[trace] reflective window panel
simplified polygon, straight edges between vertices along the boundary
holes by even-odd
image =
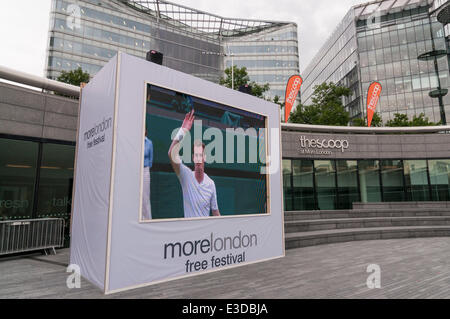
[[[437,159],[435,160],[429,160],[428,163],[429,167],[430,183],[432,200],[439,201],[446,201],[450,200],[450,159]]]
[[[359,202],[358,180],[357,167],[357,160],[336,160],[337,172],[337,178],[338,200],[338,209],[352,209],[352,202]]]
[[[315,178],[317,198],[317,203],[318,209],[323,210],[331,210],[336,209],[337,205],[336,204],[336,177],[335,162],[332,160],[314,160]]]
[[[292,188],[291,177],[292,175],[291,160],[285,159],[284,158],[282,162],[283,170],[283,178],[284,200],[284,204],[285,210],[289,211],[293,210],[292,203]]]
[[[26,219],[32,217],[32,211],[34,196],[36,169],[38,153],[38,148],[39,144],[35,142],[7,139],[0,138],[0,220],[15,219]]]
[[[361,202],[381,202],[382,200],[380,182],[380,173],[379,160],[358,160],[359,170],[359,178],[360,192]]]
[[[430,192],[428,180],[427,164],[427,160],[404,160],[404,170],[406,189],[407,195],[407,199],[413,201],[430,201]]]
[[[293,160],[293,186],[294,206],[294,210],[313,210],[315,207],[314,189],[313,170],[313,160]]]
[[[405,199],[404,181],[402,161],[400,160],[382,160],[381,163],[382,189],[383,187],[383,201],[388,202],[404,201]]]

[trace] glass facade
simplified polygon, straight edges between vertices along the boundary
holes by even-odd
[[[428,6],[404,11],[400,15],[385,18],[397,22],[397,23],[372,30],[366,27],[363,22],[359,22],[358,33],[358,48],[360,60],[360,68],[362,88],[363,92],[367,92],[369,86],[372,81],[379,81],[383,88],[381,97],[378,103],[377,108],[385,122],[393,118],[395,113],[406,113],[410,118],[423,112],[431,121],[440,122],[439,100],[431,98],[428,94],[431,90],[438,88],[438,80],[443,88],[447,88],[449,71],[447,59],[443,58],[437,59],[437,73],[433,61],[420,61],[416,58],[421,54],[434,50],[446,50],[446,42],[442,25],[438,22],[428,17]],[[444,98],[445,108],[450,109],[450,99]],[[366,96],[362,95],[363,105],[366,105]]]
[[[296,25],[293,24],[280,27],[269,33],[265,32],[255,33],[239,38],[228,38],[224,39],[225,52],[233,55],[233,63],[239,67],[246,67],[251,81],[263,84],[268,82],[271,88],[266,97],[273,98],[278,95],[283,101],[284,99],[286,84],[290,76],[295,74],[299,74],[299,59],[298,50],[297,29]],[[231,67],[232,60],[230,56],[225,56],[225,67]]]
[[[284,99],[284,89],[289,76],[299,73],[297,27],[294,23],[284,22],[271,22],[222,18],[192,9],[163,1],[153,2],[139,1],[96,0],[52,0],[50,19],[50,31],[48,49],[48,60],[46,72],[49,78],[56,78],[62,70],[67,71],[80,67],[93,75],[119,51],[142,58],[152,49],[163,53],[165,66],[215,82],[223,75],[224,68],[231,66],[230,54],[233,54],[234,64],[240,67],[246,66],[251,80],[261,84],[269,83],[271,89],[266,96],[271,97],[277,95]]]
[[[358,100],[360,95],[357,74],[355,70],[358,60],[356,34],[356,26],[354,22],[355,18],[354,11],[350,10],[336,28],[316,55],[302,73],[304,81],[301,90],[301,98],[302,104],[307,105],[312,103],[312,95],[314,91],[314,86],[326,82],[340,83],[342,81],[346,81],[346,85],[352,90],[352,94],[345,103],[346,108],[353,117],[360,113],[360,107]]]
[[[387,0],[372,4],[364,4],[353,7],[324,46],[305,70],[305,84],[302,88],[302,102],[307,105],[311,100],[314,85],[331,81],[351,88],[351,96],[342,100],[351,117],[364,117],[368,87],[374,81],[380,82],[383,88],[377,107],[384,123],[393,118],[395,113],[406,113],[410,118],[423,112],[430,121],[437,122],[441,120],[438,99],[429,98],[428,93],[439,86],[449,89],[449,62],[445,57],[438,58],[436,67],[433,61],[420,61],[416,58],[421,54],[434,50],[446,50],[447,46],[444,29],[434,16],[429,15],[430,5],[428,1],[421,0],[405,2]],[[450,116],[450,96],[446,95],[443,100],[446,117]]]
[[[321,160],[299,159],[283,159],[284,210],[288,211],[297,210],[323,210],[352,209],[352,202],[381,202],[422,201],[450,201],[450,159],[412,160]]]
[[[0,220],[28,219],[46,217],[64,218],[66,222],[66,229],[65,233],[68,237],[72,197],[72,191],[75,149],[75,143],[62,143],[34,140],[29,140],[5,138],[0,137],[0,184]]]

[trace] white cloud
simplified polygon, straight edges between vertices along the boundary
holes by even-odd
[[[0,60],[0,64],[17,70],[41,76],[44,76],[44,67],[48,37],[48,31],[50,7],[50,0],[21,0],[19,1],[1,1],[0,8],[0,37],[1,41]]]

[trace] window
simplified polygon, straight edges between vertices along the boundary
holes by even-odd
[[[365,67],[363,68],[361,68],[361,76],[362,82],[366,82],[370,81],[369,68]]]
[[[422,94],[419,90],[419,92],[413,92],[413,94],[414,104],[415,108],[421,108],[423,107],[423,103]]]
[[[416,37],[416,41],[423,41],[425,38],[424,34],[424,30],[422,26],[423,25],[418,25],[420,26],[415,26],[414,28],[414,32]]]
[[[430,200],[430,191],[428,183],[428,179],[427,164],[426,160],[404,160],[404,170],[406,189],[407,195],[408,200],[415,201],[426,201]]]
[[[398,35],[400,44],[406,44],[407,42],[406,31],[405,29],[402,29],[398,30]]]
[[[390,47],[390,45],[389,32],[384,32],[383,31],[382,36],[383,47]]]
[[[400,48],[398,46],[394,46],[393,48],[392,46],[392,60],[395,61],[400,61],[401,59],[400,52]]]
[[[395,46],[399,44],[399,40],[397,31],[395,30],[389,32],[391,45],[394,46]]]
[[[317,205],[319,210],[331,210],[336,209],[336,177],[335,162],[331,160],[314,160],[315,176],[317,198]]]
[[[378,79],[377,72],[377,68],[376,66],[372,66],[370,67],[369,68],[370,80],[372,81],[376,81]]]
[[[381,49],[377,49],[375,53],[376,53],[376,61],[377,65],[383,64],[384,63],[383,50]]]
[[[283,167],[283,177],[284,199],[284,206],[286,211],[290,211],[293,210],[292,203],[292,188],[291,177],[292,175],[291,160],[289,160],[283,159],[282,163]]]
[[[369,50],[370,51],[375,49],[374,36],[370,35],[372,36],[368,36],[366,37],[367,45],[367,50]]]
[[[394,62],[393,65],[394,76],[397,77],[403,76],[402,75],[401,63],[399,62]]]
[[[374,37],[374,41],[375,49],[381,49],[382,47],[382,39],[381,34],[375,34]]]
[[[402,78],[395,78],[395,82],[396,92],[397,94],[405,92],[404,91],[404,87]]]
[[[37,217],[69,217],[70,213],[72,197],[73,172],[74,166],[75,146],[54,144],[49,143],[42,146],[42,156],[40,172],[37,213]]]
[[[412,82],[411,77],[408,76],[403,78],[404,91],[407,92],[411,92],[412,90]],[[411,95],[411,99],[412,101],[412,97]]]
[[[358,186],[357,165],[357,161],[353,160],[336,160],[337,172],[338,199],[338,209],[352,209],[352,202],[358,202],[359,200]]]
[[[38,143],[34,142],[0,138],[0,219],[22,219],[31,218],[32,214],[35,185],[36,169],[38,154]]]
[[[386,78],[384,64],[380,64],[376,66],[377,70],[377,79],[379,80],[384,79]]]
[[[367,49],[367,42],[365,37],[359,37],[358,40],[358,46],[361,52],[362,51],[366,51]]]
[[[384,59],[384,63],[390,63],[392,62],[392,58],[391,49],[389,48],[384,48],[383,51]]]
[[[376,58],[375,51],[369,51],[368,54],[369,65],[372,66],[376,65]]]
[[[404,76],[411,75],[411,70],[409,65],[409,61],[407,60],[403,60],[405,61],[401,61],[402,75]]]
[[[402,60],[405,60],[409,59],[408,48],[408,46],[406,45],[401,45],[400,48],[400,56]],[[415,58],[417,57],[413,57],[411,58]]]
[[[313,160],[292,160],[293,168],[293,202],[294,210],[311,210],[315,209],[314,189],[313,172]]]
[[[388,63],[386,64],[385,65],[385,72],[386,78],[392,78],[394,76],[393,69],[393,65],[392,63]]]
[[[412,59],[408,62],[410,62],[410,67],[411,73],[412,75],[416,75],[419,74],[419,61],[415,59]]]
[[[382,189],[383,187],[383,200],[386,202],[404,201],[405,197],[403,177],[403,169],[401,160],[382,160],[381,163]]]
[[[386,95],[396,94],[394,78],[393,80],[392,78],[385,81],[385,85]]]
[[[360,53],[360,59],[361,67],[367,67],[369,63],[368,59],[368,55],[367,52],[362,52],[364,53]]]
[[[381,202],[382,198],[381,197],[380,176],[379,165],[379,160],[358,160],[359,172],[360,196],[362,202]]]
[[[431,192],[432,200],[439,201],[450,201],[450,160],[440,159],[436,160],[428,160],[430,180]]]
[[[410,43],[414,43],[416,41],[415,28],[413,27],[411,27],[406,29],[406,34],[407,42]]]

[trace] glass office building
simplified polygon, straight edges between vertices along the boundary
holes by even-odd
[[[304,74],[304,83],[301,89],[303,103],[308,105],[311,101],[314,85],[330,81],[349,87],[351,91],[351,96],[343,99],[344,105],[352,118],[366,116],[366,97],[369,85],[374,81],[380,82],[383,88],[377,108],[384,122],[393,118],[395,113],[405,113],[410,118],[423,112],[433,123],[441,120],[439,102],[437,98],[430,98],[429,92],[439,87],[449,89],[449,64],[446,56],[437,59],[436,67],[433,60],[427,61],[418,60],[419,55],[434,50],[447,50],[447,41],[443,27],[432,13],[433,1],[427,0],[383,0],[355,6],[351,9],[305,70]],[[447,122],[450,115],[450,94],[443,98],[443,108],[446,114]]]
[[[48,64],[46,70],[47,77],[55,79],[62,70],[68,71],[80,67],[93,75],[120,50],[129,54],[144,58],[149,50],[155,50],[164,53],[164,65],[177,70],[215,82],[223,75],[224,68],[231,66],[231,62],[240,67],[247,67],[250,79],[260,84],[269,83],[271,89],[266,96],[271,97],[277,95],[284,99],[284,90],[289,76],[299,73],[297,27],[295,23],[287,22],[262,21],[226,18],[194,9],[159,0],[132,1],[120,0],[52,0],[48,49]]]

